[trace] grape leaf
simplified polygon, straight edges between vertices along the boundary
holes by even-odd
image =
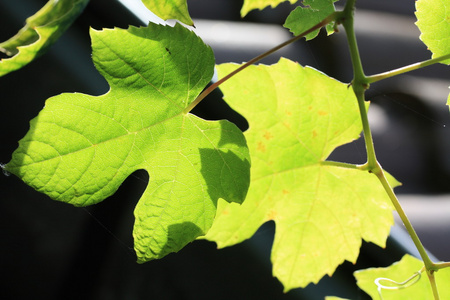
[[[296,3],[299,0],[244,0],[244,2],[241,11],[241,16],[243,17],[248,14],[251,10],[257,9],[261,10],[270,5],[273,8],[280,4],[280,3],[288,1],[292,4]]]
[[[416,24],[421,32],[420,38],[432,53],[432,57],[434,58],[445,55],[450,54],[450,5],[448,0],[418,0],[416,3],[416,16],[418,20]],[[450,59],[448,59],[441,62],[445,64],[450,64]]]
[[[400,261],[386,268],[374,268],[358,271],[354,274],[357,280],[357,285],[374,299],[380,298],[375,281],[380,278],[386,278],[400,283],[406,281],[416,273],[421,270],[424,264],[420,260],[409,255],[405,255]],[[426,273],[423,272],[417,282],[415,282],[417,278],[413,278],[405,288],[397,289],[381,289],[383,300],[394,299],[409,299],[414,300],[433,299],[433,294]],[[450,299],[450,288],[448,284],[450,281],[450,268],[444,268],[435,273],[435,277],[441,299]],[[386,280],[380,280],[380,284],[391,287],[398,286]]]
[[[311,282],[317,282],[326,274],[332,274],[337,266],[345,260],[354,262],[358,255],[362,237],[383,247],[393,221],[391,204],[376,177],[351,165],[324,161],[334,149],[357,138],[362,129],[356,100],[351,88],[309,67],[304,67],[282,58],[277,64],[270,66],[251,66],[222,85],[225,100],[234,109],[248,119],[249,127],[245,134],[252,158],[251,182],[246,201],[241,206],[219,202],[219,208],[213,226],[204,238],[215,242],[221,247],[233,245],[251,237],[263,223],[272,220],[276,223],[276,232],[271,256],[274,275],[280,279],[286,290],[305,286]],[[228,73],[238,66],[230,64],[218,66],[219,78]]]
[[[49,0],[47,4],[34,15],[28,18],[25,25],[15,36],[4,42],[0,43],[0,51],[1,51],[12,57],[0,60],[0,76],[2,76],[19,69],[26,65],[47,51],[50,46],[68,29],[73,22],[84,9],[89,0]]]
[[[142,1],[146,7],[159,17],[165,20],[171,19],[175,19],[180,21],[187,25],[193,26],[194,24],[189,14],[188,10],[187,1],[185,0],[142,0]]]
[[[302,2],[306,7],[299,6],[289,14],[288,18],[283,26],[289,29],[294,35],[298,35],[302,33],[320,22],[335,11],[334,3],[338,0],[306,0]],[[305,36],[307,41],[314,38],[319,34],[319,29]],[[334,33],[334,21],[326,26],[329,35]]]
[[[206,121],[184,111],[211,79],[214,68],[213,52],[192,32],[178,24],[174,27],[151,24],[143,28],[91,30],[94,64],[111,86],[110,92],[100,96],[92,96],[78,93],[58,95],[46,101],[46,105],[36,118],[31,121],[30,130],[20,142],[5,170],[18,176],[32,187],[56,200],[79,206],[91,205],[101,201],[115,192],[123,181],[135,170],[144,169],[149,173],[150,181],[135,210],[136,220],[133,233],[139,262],[151,260],[179,250],[185,245],[206,232],[212,224],[218,199],[240,202],[245,198],[249,183],[249,155],[244,136],[236,126],[227,121]]]

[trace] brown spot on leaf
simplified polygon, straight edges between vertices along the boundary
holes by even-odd
[[[312,134],[314,138],[317,137],[318,134],[316,130],[314,130],[313,129]]]
[[[318,111],[318,113],[320,116],[324,116],[328,115],[328,112],[326,111]]]
[[[282,192],[285,196],[286,195],[290,193],[288,190],[283,189]]]

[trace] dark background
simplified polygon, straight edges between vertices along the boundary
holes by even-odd
[[[53,201],[27,186],[14,176],[0,176],[0,299],[323,299],[324,295],[337,295],[354,299],[365,299],[364,293],[356,287],[352,274],[354,270],[371,266],[386,266],[399,259],[410,245],[398,236],[390,237],[386,250],[364,243],[358,264],[343,263],[332,280],[326,277],[318,284],[284,294],[281,284],[271,275],[270,252],[274,229],[273,223],[264,224],[252,239],[234,247],[216,250],[215,244],[197,240],[178,253],[141,265],[136,264],[131,233],[134,220],[133,209],[149,179],[145,172],[138,172],[129,177],[115,195],[101,203],[87,208],[77,208]],[[448,114],[445,85],[449,85],[450,72],[443,66],[433,66],[374,85],[367,95],[375,107],[371,115],[377,152],[382,165],[404,184],[397,190],[407,209],[411,204],[412,219],[421,225],[418,230],[426,245],[440,259],[450,259],[449,246],[444,242],[450,225],[445,213],[433,218],[432,223],[422,220],[430,205],[442,212],[448,212],[448,202],[450,164],[446,154],[449,147]],[[42,108],[46,99],[63,92],[80,92],[99,95],[109,90],[106,83],[95,70],[90,58],[89,26],[98,29],[143,24],[119,3],[111,0],[91,0],[84,13],[48,53],[25,68],[0,78],[0,163],[8,162],[20,139],[28,131],[28,123]],[[418,33],[414,27],[414,0],[359,0],[357,4],[357,32],[366,73],[373,74],[429,58],[430,54],[418,39]],[[317,68],[341,81],[351,81],[351,69],[343,31],[327,39],[323,31],[318,38],[308,43],[301,41],[266,59],[263,63],[275,63],[281,55]],[[188,2],[192,17],[199,20],[197,27],[200,35],[204,19],[243,22],[238,33],[267,43],[267,49],[273,46],[264,32],[253,32],[245,26],[248,22],[269,25],[282,24],[293,6],[282,4],[277,9],[252,12],[243,20],[238,16],[242,1],[222,0],[192,0]],[[0,41],[6,40],[20,29],[26,17],[34,13],[45,1],[34,0],[0,1]],[[265,45],[253,46],[244,43],[236,46],[231,42],[238,37],[234,32],[227,41],[206,37],[204,41],[213,47],[217,62],[242,62],[260,54]],[[194,112],[208,119],[227,118],[245,129],[246,121],[222,103],[220,92],[216,90]],[[337,160],[358,163],[365,162],[365,150],[361,140],[338,149],[331,157]],[[216,38],[225,36],[219,29],[230,23],[224,23],[217,27]]]

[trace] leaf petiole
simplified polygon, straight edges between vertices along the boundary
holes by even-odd
[[[450,262],[441,262],[437,263],[434,263],[434,268],[437,270],[450,267]]]
[[[321,165],[331,166],[343,168],[348,169],[360,169],[360,166],[358,165],[346,163],[333,161],[324,161],[320,163],[322,164]]]
[[[235,70],[211,85],[202,92],[190,105],[185,108],[184,113],[186,114],[188,113],[216,88],[229,79],[249,66],[259,61],[275,52],[292,43],[302,38],[308,34],[334,21],[338,18],[340,12],[334,12],[325,18],[320,22],[309,29],[298,35],[261,54],[255,57],[244,64]]]
[[[368,84],[372,83],[388,78],[412,71],[425,67],[435,64],[450,58],[450,53],[436,58],[427,60],[420,62],[419,62],[406,66],[400,68],[385,72],[369,76],[366,77],[366,83]]]

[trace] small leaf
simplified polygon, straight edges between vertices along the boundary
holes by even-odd
[[[251,182],[246,201],[241,206],[220,202],[217,216],[206,238],[215,242],[221,247],[233,245],[251,237],[263,223],[272,220],[277,224],[272,254],[273,272],[283,284],[286,290],[318,282],[325,274],[331,275],[339,264],[346,260],[356,262],[362,238],[384,247],[393,220],[391,204],[375,175],[351,167],[325,161],[331,152],[337,147],[358,138],[362,129],[357,102],[353,92],[346,84],[337,81],[309,67],[304,67],[282,58],[277,64],[270,66],[251,66],[226,82],[220,87],[228,104],[248,120],[250,128],[245,133],[252,159]],[[238,67],[230,64],[218,66],[219,78]]]
[[[241,10],[241,16],[243,17],[248,14],[251,10],[257,9],[261,10],[268,6],[270,6],[273,8],[280,4],[281,3],[288,1],[292,4],[296,3],[299,0],[244,0],[243,6]]]
[[[424,264],[420,260],[409,255],[405,255],[399,262],[395,263],[388,267],[384,268],[374,268],[358,271],[354,274],[357,280],[357,285],[374,299],[380,299],[378,288],[375,282],[378,278],[380,285],[384,286],[395,287],[400,286],[397,284],[393,284],[392,281],[399,283],[405,282],[410,279],[402,288],[396,289],[381,289],[381,293],[384,300],[404,299],[415,300],[432,299],[433,295],[428,278],[425,272],[421,273],[420,277],[414,276],[417,272],[421,271]],[[446,268],[434,273],[441,300],[442,299],[450,299],[450,288],[448,284],[450,281],[450,268]]]
[[[320,22],[335,11],[334,3],[338,0],[306,0],[302,2],[306,7],[299,6],[291,12],[283,26],[289,29],[294,35],[298,35],[302,33]],[[306,41],[315,38],[318,34],[320,30],[315,30],[317,31],[312,32],[306,36]],[[334,21],[326,26],[329,35],[334,33]]]
[[[109,92],[99,97],[76,93],[59,95],[47,100],[44,109],[31,122],[29,131],[19,144],[5,170],[18,176],[32,187],[56,200],[82,206],[98,203],[114,193],[129,175],[139,169],[146,169],[150,176],[149,184],[134,210],[136,219],[133,233],[139,262],[143,262],[175,252],[207,231],[211,225],[216,212],[216,204],[219,198],[240,203],[245,197],[249,183],[249,156],[244,136],[238,128],[228,121],[206,121],[184,111],[209,82],[213,74],[214,60],[212,50],[207,46],[192,32],[178,24],[174,27],[163,26],[150,23],[148,27],[97,31],[91,30],[94,63],[99,71],[107,80],[111,87]]]
[[[418,20],[416,24],[421,32],[420,38],[426,45],[432,53],[432,57],[435,58],[445,55],[450,54],[450,9],[448,0],[418,0],[416,3],[416,16]],[[444,64],[450,64],[450,59],[441,62]]]
[[[163,19],[163,20],[174,19],[178,20],[186,25],[193,26],[194,24],[189,14],[188,10],[187,1],[185,0],[142,0],[142,1],[146,7],[159,17]]]
[[[19,69],[26,65],[47,51],[50,46],[57,41],[60,36],[67,30],[73,22],[84,9],[89,0],[49,0],[45,6],[34,15],[26,20],[26,24],[15,36],[0,44],[0,51],[1,51],[12,57],[0,60],[0,76],[2,76]]]

